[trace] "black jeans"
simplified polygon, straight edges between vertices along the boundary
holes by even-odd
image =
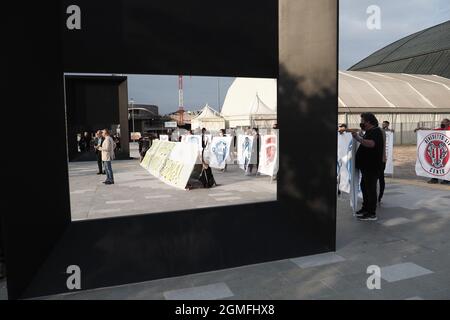
[[[379,178],[380,174],[377,170],[361,170],[362,177],[360,186],[363,196],[363,202],[362,209],[372,214],[376,214],[377,198],[377,182]]]
[[[99,173],[103,173],[104,169],[103,171],[103,164],[101,151],[97,151],[96,154],[97,152],[97,161]]]
[[[380,202],[383,197],[385,189],[385,175],[386,163],[383,163],[382,171],[380,173],[379,179],[380,189],[378,198],[378,202],[379,200]]]

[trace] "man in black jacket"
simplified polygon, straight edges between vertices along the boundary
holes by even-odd
[[[376,210],[377,202],[377,181],[383,168],[383,153],[385,149],[383,134],[379,126],[378,120],[376,118],[373,113],[363,113],[361,116],[361,122],[360,127],[366,133],[362,136],[358,133],[352,133],[354,139],[360,143],[359,148],[356,154],[356,168],[360,170],[362,175],[361,185],[361,189],[363,196],[363,200],[362,209],[356,213],[359,220],[368,221],[373,221],[377,220]]]
[[[102,154],[100,150],[99,149],[102,145],[104,140],[101,130],[98,130],[94,141],[94,145],[97,157],[98,169],[98,175],[102,174],[106,174],[105,173],[103,169]]]

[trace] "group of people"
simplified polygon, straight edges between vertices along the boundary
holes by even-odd
[[[94,136],[88,132],[84,132],[84,133],[80,138],[78,142],[78,146],[80,153],[83,153],[96,151],[95,146],[95,140],[97,137],[98,131]],[[116,145],[116,151],[120,151],[121,147],[120,141],[120,137],[117,135],[113,135],[115,136],[111,136],[111,137]]]
[[[345,124],[339,125],[339,133],[351,132],[353,139],[357,141],[360,145],[357,151],[355,161],[355,166],[361,173],[361,181],[360,186],[363,197],[362,207],[356,214],[358,219],[364,221],[377,221],[377,215],[376,213],[377,205],[382,200],[385,188],[384,172],[386,168],[387,157],[386,156],[386,131],[393,131],[389,129],[390,123],[385,120],[380,128],[378,120],[373,113],[363,113],[361,116],[360,129],[356,130],[349,130]],[[415,130],[450,130],[450,119],[444,119],[441,124],[441,127],[436,129],[420,128]],[[380,191],[377,195],[377,186],[378,180],[380,183]],[[428,183],[438,183],[437,179],[433,179]],[[448,181],[443,181],[442,184],[448,184]]]

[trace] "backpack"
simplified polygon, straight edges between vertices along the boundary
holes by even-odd
[[[216,183],[210,167],[208,166],[206,169],[204,166],[199,177],[200,182],[203,184],[204,188],[210,188],[217,184]]]

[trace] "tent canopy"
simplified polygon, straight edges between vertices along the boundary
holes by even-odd
[[[221,117],[219,113],[213,109],[212,109],[207,103],[198,116],[197,116],[191,120],[191,128],[195,129],[204,127],[208,130],[217,131],[221,129],[225,129],[225,118]]]
[[[277,114],[277,83],[276,79],[245,78],[237,78],[230,87],[227,93],[223,106],[221,114],[225,117],[229,116],[246,115],[252,114],[255,102],[255,97],[258,97],[271,112],[273,114]]]
[[[387,114],[392,113],[401,114],[422,113],[426,114],[428,113],[450,113],[450,79],[432,75],[418,75],[353,71],[339,71],[339,113],[359,113],[364,112],[383,113]]]
[[[232,128],[239,127],[248,127],[271,128],[277,121],[277,83],[276,79],[242,78],[236,78],[227,93],[222,110],[222,116],[226,119],[228,126]]]

